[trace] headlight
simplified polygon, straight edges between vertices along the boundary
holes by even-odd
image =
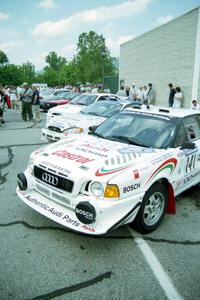
[[[119,198],[120,196],[119,189],[117,185],[108,184],[106,187],[104,194],[104,197],[107,198]]]
[[[33,171],[34,163],[34,159],[31,157],[30,157],[28,165],[28,167],[31,173]]]
[[[63,131],[63,133],[66,137],[68,134],[75,133],[80,133],[84,131],[84,129],[83,128],[75,127],[74,128],[70,128]]]
[[[90,186],[90,190],[93,195],[97,197],[101,197],[103,195],[104,189],[101,183],[97,182],[93,182]]]

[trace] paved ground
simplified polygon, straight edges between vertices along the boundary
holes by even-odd
[[[43,143],[40,139],[40,130],[44,123],[46,115],[42,114],[42,121],[37,127],[28,122],[22,122],[19,115],[12,115],[9,109],[5,114],[6,123],[0,127],[0,260],[0,300],[23,299],[102,299],[143,299],[153,300],[160,299],[186,299],[196,300],[200,299],[200,187],[196,186],[177,198],[177,215],[167,215],[159,228],[151,234],[143,236],[125,226],[120,228],[109,234],[98,238],[85,236],[74,233],[39,214],[23,203],[17,196],[15,190],[17,183],[16,174],[26,168],[29,156],[32,151],[40,147]]]

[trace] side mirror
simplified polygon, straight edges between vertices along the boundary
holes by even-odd
[[[196,147],[195,143],[191,142],[184,142],[180,149],[182,150],[187,149],[195,149]]]
[[[95,131],[98,126],[89,126],[89,131],[92,133]]]

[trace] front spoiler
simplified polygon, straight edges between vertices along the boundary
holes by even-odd
[[[57,203],[39,193],[33,189],[25,191],[20,190],[18,186],[16,191],[21,200],[38,212],[52,220],[74,231],[86,234],[95,235],[100,235],[104,234],[113,229],[123,224],[133,221],[138,211],[141,204],[141,196],[134,199],[127,201],[126,205],[123,206],[120,200],[118,205],[113,205],[109,203],[103,206],[105,207],[95,207],[98,215],[97,219],[94,223],[87,225],[80,222],[77,217],[74,209],[68,208]]]

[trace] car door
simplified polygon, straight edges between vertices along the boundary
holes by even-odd
[[[188,146],[183,149],[185,159],[184,166],[184,172],[185,170],[184,179],[184,187],[185,189],[196,184],[200,181],[200,115],[190,115],[192,116],[185,117],[183,120],[183,125],[186,131],[187,137],[190,144],[190,146],[192,142],[194,144],[194,148],[193,149]]]

